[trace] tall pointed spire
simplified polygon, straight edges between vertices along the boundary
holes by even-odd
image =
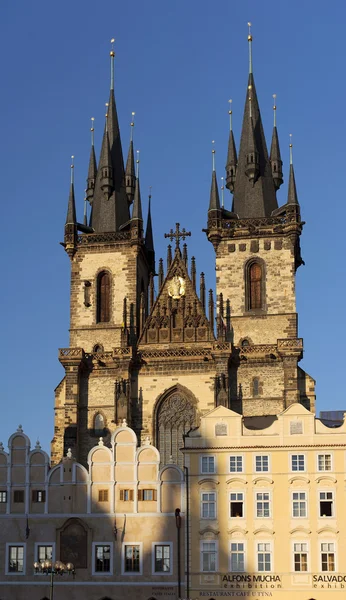
[[[140,192],[139,173],[139,155],[137,150],[137,161],[136,159],[137,169],[136,180],[134,198],[133,208],[132,219],[137,219],[143,221],[142,212],[141,196]]]
[[[94,119],[92,116],[91,121],[91,147],[89,163],[87,182],[86,195],[87,200],[91,203],[93,198],[96,178],[97,172],[97,166],[95,153],[94,142]]]
[[[75,204],[74,181],[74,156],[71,156],[71,164],[70,171],[71,169],[70,188],[67,215],[65,225],[76,225],[76,211]]]
[[[273,94],[273,98],[274,102],[273,107],[274,118],[272,138],[270,155],[270,159],[274,184],[276,190],[278,190],[282,184],[283,180],[282,163],[277,129],[276,122],[276,109],[277,111],[276,102],[276,94]]]
[[[255,85],[253,74],[252,44],[253,40],[251,30],[249,30],[248,38],[249,48],[249,72],[241,137],[238,159],[236,178],[234,186],[234,205],[233,210],[241,218],[245,218],[269,216],[277,207],[276,194],[272,174],[262,123]]]
[[[100,186],[105,198],[108,200],[112,194],[113,188],[113,171],[110,150],[109,140],[107,128],[107,113],[106,116],[106,121],[104,133],[102,142],[100,158],[99,166],[100,180]]]
[[[296,187],[294,170],[293,163],[293,153],[292,134],[290,134],[290,146],[289,144],[290,152],[290,168],[289,175],[288,194],[287,204],[299,205]]]
[[[218,187],[216,175],[215,164],[215,153],[214,142],[213,140],[212,155],[212,179],[210,195],[209,211],[212,210],[220,210],[220,204]]]
[[[230,98],[229,103],[230,107],[229,109],[230,123],[230,127],[228,147],[228,151],[226,167],[226,187],[233,193],[236,176],[237,164],[237,155],[234,137],[233,133],[232,120],[232,101]]]
[[[93,206],[91,220],[90,224],[93,228],[95,232],[113,232],[117,231],[124,225],[129,222],[130,216],[125,184],[125,176],[122,150],[119,127],[114,94],[114,61],[115,53],[113,47],[114,39],[111,39],[112,47],[110,53],[111,79],[110,88],[110,94],[106,117],[106,129],[102,145],[99,168],[97,174],[93,199]],[[101,170],[101,162],[105,160],[105,154],[107,154],[107,163],[113,169],[108,174]],[[112,184],[108,184],[105,179],[109,178],[111,174]],[[110,195],[106,198],[109,191]]]
[[[151,268],[154,273],[155,271],[155,257],[154,244],[152,227],[151,208],[151,186],[149,192],[148,212],[146,229],[145,238],[145,246],[149,263]]]
[[[133,145],[133,138],[134,120],[135,112],[132,112],[131,129],[130,143],[129,148],[126,166],[125,176],[126,182],[126,191],[128,199],[130,205],[133,201],[134,197],[135,185],[136,178],[135,173],[134,152]]]

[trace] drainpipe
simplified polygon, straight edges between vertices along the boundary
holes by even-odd
[[[181,521],[180,510],[178,507],[175,511],[175,515],[177,532],[177,543],[178,565],[178,594],[179,600],[181,597],[181,556],[180,539]]]
[[[186,564],[186,574],[187,578],[186,583],[186,595],[188,599],[190,596],[190,556],[189,549],[190,545],[189,536],[189,516],[190,518],[189,511],[189,476],[188,467],[184,466],[186,485],[186,555],[187,559]]]

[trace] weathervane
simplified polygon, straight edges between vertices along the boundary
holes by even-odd
[[[175,233],[172,228],[169,233],[164,235],[165,238],[170,238],[170,241],[173,241],[175,238],[176,247],[176,251],[179,250],[180,239],[181,237],[184,241],[186,237],[187,237],[191,236],[191,232],[187,232],[184,227],[180,232],[180,224],[176,222],[176,226]]]

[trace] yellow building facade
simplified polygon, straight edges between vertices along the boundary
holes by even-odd
[[[337,594],[340,599],[346,598],[346,491],[345,487],[346,423],[337,428],[329,428],[301,405],[293,404],[275,418],[245,418],[224,407],[218,407],[203,417],[199,429],[189,433],[186,439],[184,453],[189,475],[189,491],[191,543],[189,592],[191,598],[215,599],[221,597],[284,600],[329,600]]]

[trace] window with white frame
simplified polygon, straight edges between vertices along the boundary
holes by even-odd
[[[172,555],[171,543],[162,543],[158,544],[154,544],[154,550],[153,548],[154,556],[154,570],[153,568],[154,573],[167,573],[167,574],[171,572],[171,562],[172,558],[171,553]]]
[[[53,559],[53,548],[52,544],[37,544],[36,549],[36,561],[42,564],[47,560],[52,561]]]
[[[236,517],[244,517],[244,494],[241,492],[231,492],[230,495],[230,516],[231,518]]]
[[[201,492],[201,517],[207,519],[216,519],[216,492]]]
[[[258,472],[269,472],[269,456],[267,455],[258,455],[256,456],[255,457],[255,471]]]
[[[321,571],[327,571],[332,572],[336,570],[336,551],[334,543],[327,542],[323,542],[320,544],[321,560]]]
[[[230,472],[233,473],[243,472],[243,456],[241,455],[233,455],[231,456],[230,457]]]
[[[107,574],[111,573],[111,545],[106,543],[94,543],[94,574]]]
[[[305,455],[303,454],[295,454],[291,456],[291,470],[295,472],[300,472],[305,471]]]
[[[140,573],[140,544],[124,544],[124,573]]]
[[[307,493],[298,491],[292,493],[292,516],[295,518],[307,518]]]
[[[258,572],[270,572],[272,568],[272,557],[271,542],[261,542],[257,544],[257,566]]]
[[[318,471],[331,471],[332,469],[332,455],[330,454],[319,454],[318,457]]]
[[[24,573],[24,545],[11,545],[11,543],[8,547],[8,562],[7,569],[8,573]]]
[[[308,569],[308,545],[305,541],[304,543],[294,543],[293,547],[294,559],[294,572],[306,572]]]
[[[217,563],[217,542],[202,542],[201,551],[202,572],[215,572]]]
[[[230,542],[230,572],[245,572],[245,542]]]
[[[202,456],[201,459],[201,470],[202,474],[216,473],[215,472],[215,457],[213,456]]]
[[[7,501],[7,491],[0,491],[0,503],[6,503]]]
[[[270,496],[270,492],[257,492],[256,495],[256,517],[261,518],[269,518],[271,515]]]
[[[319,491],[319,517],[334,517],[334,495],[333,491]]]

